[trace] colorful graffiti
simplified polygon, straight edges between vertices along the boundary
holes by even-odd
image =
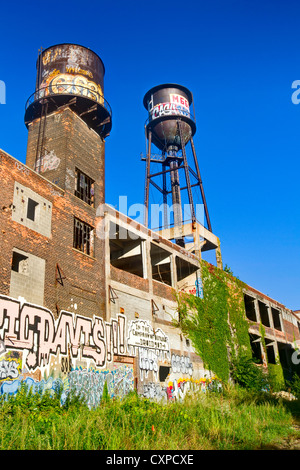
[[[162,386],[161,384],[157,383],[150,382],[143,385],[143,389],[142,393],[145,398],[151,399],[159,401],[182,401],[188,393],[201,392],[206,392],[213,389],[220,389],[221,385],[219,381],[215,378],[210,379],[202,378],[198,380],[191,378],[181,378],[169,381],[167,386]]]
[[[65,73],[61,73],[55,69],[47,78],[41,85],[38,94],[39,98],[50,95],[63,94],[68,94],[80,96],[88,98],[93,100],[101,104],[104,102],[103,93],[100,85],[97,85],[94,81],[90,80],[82,75],[76,75]]]
[[[188,109],[180,104],[167,102],[165,103],[161,103],[157,105],[156,104],[151,112],[151,116],[152,120],[153,120],[162,116],[171,115],[181,115],[185,116],[190,117],[190,113]]]
[[[96,407],[100,404],[103,393],[104,384],[107,383],[109,395],[113,398],[118,397],[122,398],[134,389],[134,383],[133,368],[123,365],[112,370],[101,371],[92,369],[88,370],[79,368],[72,370],[69,374],[68,378],[69,386],[69,390],[71,390],[77,395],[82,397],[90,408]]]
[[[19,301],[5,296],[0,296],[0,329],[2,333],[0,337],[0,352],[4,353],[7,349],[26,352],[25,366],[32,371],[39,367],[48,366],[51,353],[55,355],[59,353],[66,356],[70,352],[73,358],[92,360],[97,367],[103,368],[109,362],[113,361],[113,354],[125,354],[125,326],[126,318],[120,314],[117,319],[110,322],[104,322],[102,318],[96,316],[92,319],[64,311],[60,313],[59,317],[56,321],[51,311],[42,307],[25,303],[21,305]]]
[[[54,392],[58,384],[63,390],[62,401],[66,398],[71,391],[82,396],[90,407],[95,407],[100,403],[105,382],[111,397],[123,397],[134,388],[138,372],[140,376],[139,392],[149,399],[162,400],[182,400],[188,392],[198,390],[206,391],[211,386],[209,380],[193,380],[193,365],[188,355],[171,353],[169,338],[161,328],[154,329],[149,321],[139,319],[130,322],[127,330],[126,316],[122,313],[107,323],[100,317],[89,318],[62,310],[56,320],[50,310],[27,302],[0,295],[0,394],[15,394],[22,382],[36,390]],[[168,373],[162,375],[160,367],[167,369]],[[171,378],[168,384],[164,383],[167,377]]]
[[[172,401],[177,400],[183,400],[188,392],[194,392],[199,391],[206,392],[213,389],[220,390],[221,386],[221,382],[215,377],[209,379],[205,378],[198,379],[188,378],[181,378],[173,380],[168,382],[167,392],[168,400]]]

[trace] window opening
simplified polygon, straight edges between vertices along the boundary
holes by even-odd
[[[259,310],[262,324],[265,326],[270,327],[269,315],[268,314],[268,309],[267,305],[260,301],[258,301],[259,306]]]
[[[112,266],[140,277],[144,275],[143,269],[142,240],[140,237],[124,228],[112,222],[110,225],[109,241],[110,245],[110,262]]]
[[[78,250],[88,255],[93,256],[94,252],[93,233],[93,228],[89,225],[83,222],[76,218],[74,218],[74,232],[73,247]]]
[[[94,182],[92,179],[82,172],[76,168],[75,173],[75,195],[82,200],[90,205],[94,207]]]
[[[252,297],[245,294],[244,296],[244,300],[246,317],[251,321],[257,322],[257,320],[255,308],[255,299]]]
[[[27,218],[33,221],[35,221],[36,213],[36,209],[38,205],[38,203],[30,198],[28,198],[27,213]]]
[[[260,364],[262,364],[262,357],[261,342],[261,338],[257,335],[253,334],[249,334],[250,339],[250,343],[252,352],[252,357],[255,363]]]
[[[280,331],[282,331],[282,329],[280,319],[280,312],[279,310],[272,307],[271,308],[272,316],[273,320],[274,328]]]
[[[163,249],[155,244],[151,243],[151,247],[150,251],[152,268],[152,279],[166,284],[172,286],[171,267],[171,253]]]
[[[28,263],[28,257],[17,252],[13,251],[12,262],[12,270],[21,274],[27,275],[29,274]]]

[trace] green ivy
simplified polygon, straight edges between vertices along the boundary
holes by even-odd
[[[243,283],[233,275],[230,269],[221,270],[201,260],[201,267],[203,290],[203,298],[183,293],[177,294],[179,319],[177,324],[185,335],[189,337],[196,351],[202,359],[205,367],[215,373],[222,381],[227,382],[230,376],[232,364],[241,356],[251,359],[251,351],[248,330],[248,324],[244,312]]]

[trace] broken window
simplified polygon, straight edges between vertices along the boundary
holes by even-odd
[[[201,281],[196,273],[199,269],[199,267],[180,257],[176,256],[176,267],[178,287],[188,292],[197,296],[201,296],[199,290],[200,285]]]
[[[269,315],[268,312],[268,306],[264,303],[260,301],[258,301],[260,315],[261,321],[264,326],[270,327]]]
[[[151,247],[150,251],[152,270],[152,279],[166,284],[172,286],[171,265],[171,254],[159,246],[151,242]]]
[[[273,321],[274,328],[280,331],[282,331],[281,323],[280,318],[280,314],[279,310],[272,307],[271,308],[271,309]]]
[[[33,221],[37,220],[36,219],[36,210],[38,205],[40,205],[37,202],[30,198],[28,198],[27,211],[27,218]]]
[[[244,300],[246,317],[251,321],[257,322],[257,320],[255,308],[255,299],[252,297],[246,294],[244,296]]]
[[[250,343],[252,352],[252,357],[255,363],[260,364],[262,364],[262,355],[261,344],[261,340],[260,336],[253,334],[249,334],[250,339]]]
[[[269,364],[276,364],[275,352],[274,347],[274,341],[273,341],[269,339],[265,338],[265,342],[267,355],[267,359]]]
[[[93,256],[94,254],[94,236],[93,227],[74,217],[74,230],[73,247],[78,250],[88,255]]]
[[[75,173],[75,195],[82,200],[92,206],[94,206],[94,182],[92,179],[82,172],[76,168]]]
[[[12,258],[12,270],[21,274],[27,275],[29,274],[28,265],[28,257],[20,253],[13,251]]]
[[[170,366],[159,366],[159,380],[160,382],[164,382],[168,376],[170,372]]]
[[[143,239],[134,233],[118,225],[111,223],[110,226],[109,240],[110,246],[110,261],[111,265],[119,269],[123,270],[140,277],[144,277],[143,260]]]

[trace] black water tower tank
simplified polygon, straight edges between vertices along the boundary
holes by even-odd
[[[163,84],[154,87],[147,92],[144,97],[143,103],[148,112],[148,118],[146,124],[147,131],[151,130],[153,143],[161,150],[166,151],[174,146],[174,150],[180,150],[182,147],[178,127],[178,120],[181,120],[181,125],[184,143],[185,146],[196,131],[196,126],[193,118],[190,112],[190,107],[192,103],[192,94],[186,87],[176,84]]]

